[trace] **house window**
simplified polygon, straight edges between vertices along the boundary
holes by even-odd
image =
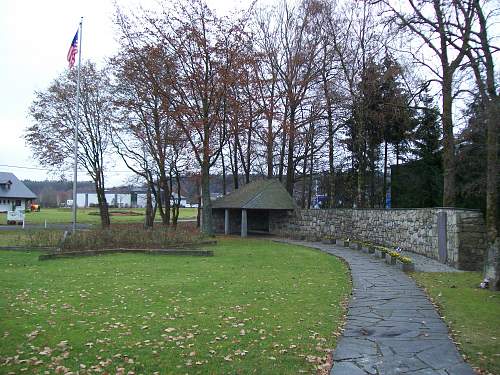
[[[16,207],[22,206],[21,205],[21,200],[16,200],[15,203]]]

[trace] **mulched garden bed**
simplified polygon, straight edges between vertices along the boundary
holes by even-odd
[[[176,248],[168,249],[135,249],[118,248],[114,249],[104,249],[94,250],[74,251],[56,252],[40,255],[38,260],[46,260],[62,258],[66,258],[84,256],[92,256],[119,253],[142,253],[156,255],[171,255],[194,256],[213,256],[214,254],[213,250],[187,249]]]
[[[132,211],[110,211],[108,212],[109,216],[144,216],[144,213],[140,212]],[[93,211],[88,213],[88,215],[91,215],[98,216],[101,214],[97,211]]]
[[[52,251],[57,250],[57,247],[37,246],[33,246],[29,245],[31,246],[0,246],[0,250],[17,251],[27,252],[35,250],[36,251]]]

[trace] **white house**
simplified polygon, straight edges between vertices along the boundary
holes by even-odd
[[[3,212],[19,210],[25,210],[32,203],[30,202],[38,197],[33,192],[13,174],[8,172],[0,172],[0,212]]]

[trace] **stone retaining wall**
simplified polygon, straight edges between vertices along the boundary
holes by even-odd
[[[391,210],[371,209],[360,209],[296,210],[292,212],[270,212],[270,232],[277,235],[314,240],[319,240],[328,236],[336,238],[358,240],[394,247],[399,246],[405,250],[421,254],[431,258],[439,260],[438,234],[438,214],[445,212],[447,218],[445,227],[447,258],[445,264],[464,270],[478,270],[482,269],[486,247],[486,238],[484,221],[480,211],[470,210],[439,208],[426,208],[424,209],[395,209]]]

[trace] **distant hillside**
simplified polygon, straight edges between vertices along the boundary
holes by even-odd
[[[44,207],[59,207],[61,203],[71,198],[73,185],[71,181],[61,180],[49,180],[41,181],[23,180],[23,183],[38,196],[38,202]],[[89,188],[93,187],[93,183],[90,181],[82,181],[77,184],[78,189]]]
[[[31,190],[35,193],[38,194],[43,191],[49,189],[62,192],[65,191],[72,190],[73,186],[72,181],[60,180],[57,181],[55,180],[35,181],[29,180],[23,180],[23,183]],[[84,188],[91,188],[95,185],[90,181],[83,181],[77,183],[77,189]]]

